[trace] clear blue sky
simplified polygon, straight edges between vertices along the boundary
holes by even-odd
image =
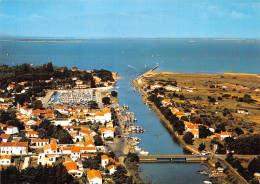
[[[0,35],[4,34],[17,36],[40,37],[119,37],[148,37],[152,38],[157,37],[200,37],[235,38],[260,38],[260,0],[0,0]]]

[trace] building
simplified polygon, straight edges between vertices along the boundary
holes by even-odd
[[[176,92],[180,92],[181,91],[181,87],[171,86],[173,85],[168,85],[163,87],[168,91]]]
[[[49,139],[31,139],[31,146],[43,147],[45,145],[49,144]]]
[[[114,138],[114,136],[116,132],[116,130],[114,128],[110,127],[105,127],[107,128],[102,128],[101,131],[102,137],[105,138]]]
[[[75,161],[68,161],[70,162],[66,162],[63,164],[66,168],[69,174],[73,176],[73,177],[77,177],[78,178],[82,177],[83,173],[83,171],[78,169],[77,166],[77,165]]]
[[[116,171],[116,165],[111,165],[107,167],[109,171],[110,176],[111,175],[115,173],[114,172]]]
[[[106,155],[102,155],[101,158],[101,166],[105,168],[106,166],[107,164],[108,166],[109,161],[109,157]]]
[[[1,134],[2,143],[3,142],[9,142],[7,141],[11,139],[11,135],[9,134]]]
[[[59,154],[60,152],[60,151],[59,147],[55,144],[46,144],[48,145],[44,145],[44,153],[47,154]]]
[[[11,165],[11,156],[9,155],[2,155],[0,159],[0,165],[3,166],[7,166]]]
[[[1,154],[14,155],[27,154],[28,152],[28,142],[8,142],[4,143],[1,143],[1,148],[0,146]]]
[[[87,174],[89,182],[89,184],[102,184],[102,177],[100,171],[93,169],[89,171],[88,170]]]
[[[19,133],[19,131],[17,127],[9,126],[8,125],[6,132],[5,130],[5,134],[14,134]]]
[[[151,87],[151,89],[162,88],[164,86],[160,84],[153,84],[155,85],[151,85],[150,89]]]
[[[36,131],[29,131],[27,132],[26,132],[25,136],[28,138],[38,138],[38,132]]]

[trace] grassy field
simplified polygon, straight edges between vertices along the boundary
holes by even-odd
[[[237,74],[233,73],[213,74],[186,74],[163,72],[158,73],[154,72],[150,72],[146,74],[142,80],[143,85],[154,83],[166,83],[172,81],[177,81],[179,87],[182,87],[182,91],[177,93],[185,96],[186,100],[181,100],[177,97],[171,97],[172,92],[168,92],[165,94],[166,98],[169,98],[178,103],[185,103],[189,102],[192,104],[196,104],[201,107],[209,113],[216,112],[222,112],[225,108],[229,109],[232,112],[233,120],[229,121],[232,122],[232,126],[236,125],[241,127],[246,131],[252,129],[256,132],[260,133],[260,90],[260,76],[255,74]],[[249,95],[256,102],[252,103],[241,102],[236,99],[244,97],[245,93]],[[208,96],[214,97],[217,102],[216,104],[210,103],[208,99]],[[239,114],[235,112],[238,110],[247,110],[250,114]],[[231,96],[227,98],[222,96],[226,94]],[[217,115],[222,116],[222,113],[220,113]],[[187,89],[192,89],[192,92],[191,92]],[[196,97],[200,97],[199,101]]]

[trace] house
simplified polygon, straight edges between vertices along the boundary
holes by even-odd
[[[80,152],[81,154],[82,147],[79,147],[75,146],[71,148],[71,159],[74,161],[78,160],[80,157]]]
[[[244,110],[237,110],[237,113],[240,114],[249,114],[248,111]]]
[[[106,124],[106,127],[112,127],[113,129],[113,124],[114,123],[110,122]]]
[[[0,165],[5,166],[11,165],[11,156],[9,155],[2,155],[0,159]]]
[[[78,169],[77,166],[76,162],[74,161],[71,161],[67,162],[63,163],[63,164],[66,168],[69,174],[70,174],[74,177],[80,178],[81,176],[82,178],[83,172],[83,171]]]
[[[109,170],[109,174],[111,175],[115,173],[114,172],[116,171],[116,165],[111,165],[106,168]]]
[[[79,134],[80,136],[89,135],[93,136],[97,134],[93,131],[89,130],[81,129],[79,132]]]
[[[25,136],[28,138],[38,138],[38,132],[36,131],[29,131],[25,133]]]
[[[181,87],[178,87],[170,85],[167,85],[163,87],[168,91],[176,92],[180,92],[181,91]]]
[[[216,136],[216,137],[221,139],[222,140],[228,137],[231,137],[232,135],[232,133],[230,132],[222,132],[219,134],[214,135]]]
[[[31,146],[43,147],[45,145],[49,144],[49,139],[31,139]]]
[[[155,84],[150,86],[151,89],[162,88],[164,86],[160,84]]]
[[[3,142],[8,142],[9,139],[11,139],[11,134],[1,134],[2,143]]]
[[[40,153],[38,156],[38,158],[37,162],[39,166],[40,164],[44,166],[45,165],[51,166],[51,165],[57,161],[57,156],[55,155],[45,155],[44,153]]]
[[[171,100],[169,99],[163,99],[162,102],[162,104],[168,106],[168,105],[172,105]]]
[[[14,134],[19,133],[19,131],[17,127],[9,126],[8,125],[6,132],[5,130],[5,134]]]
[[[33,109],[29,108],[27,108],[24,106],[22,107],[20,107],[20,112],[23,114],[28,115],[32,114]]]
[[[106,166],[107,164],[108,166],[109,161],[109,157],[106,155],[102,155],[101,158],[101,166],[105,168]]]
[[[1,153],[1,154],[5,154],[9,155],[14,154],[14,155],[27,154],[28,150],[28,142],[4,142],[6,143],[1,143],[0,149]]]
[[[60,151],[59,147],[55,144],[46,144],[48,145],[44,145],[44,153],[47,154],[59,154],[60,152]]]
[[[83,81],[81,80],[76,80],[75,84],[76,82],[76,86],[77,85],[83,84]]]
[[[102,177],[100,171],[93,169],[89,171],[88,170],[87,175],[89,183],[90,184],[102,184]]]
[[[101,128],[101,133],[103,138],[114,138],[114,133],[115,135],[116,131],[114,128],[110,127],[105,127],[107,128]]]

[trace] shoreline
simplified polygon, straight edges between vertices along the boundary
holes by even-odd
[[[156,106],[151,102],[152,107],[153,109],[160,118],[163,121],[161,121],[166,129],[175,137],[180,145],[185,149],[195,154],[200,154],[200,153],[189,146],[184,142],[181,138],[173,129],[170,123],[164,116]],[[147,95],[139,85],[138,85],[136,80],[133,80],[132,82],[137,88],[138,89],[141,91],[143,97],[143,101],[146,102],[151,101],[147,100],[148,95],[147,97]]]

